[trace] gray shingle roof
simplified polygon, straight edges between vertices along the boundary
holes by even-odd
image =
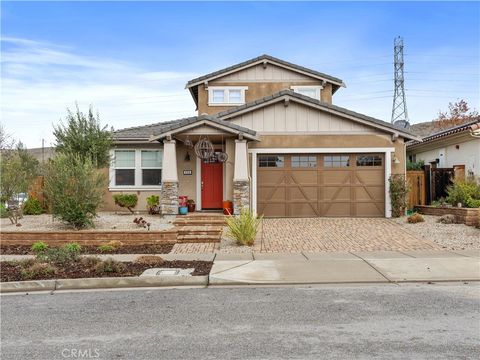
[[[282,60],[266,54],[254,58],[211,73],[202,76],[188,81],[186,86],[187,88],[199,82],[201,82],[236,69],[244,67],[262,60],[275,62],[282,65],[299,70],[300,71],[308,73],[316,77],[319,77],[330,81],[340,86],[344,85],[343,81],[340,79],[317,71],[301,66]]]
[[[467,122],[463,124],[455,126],[442,130],[432,133],[422,138],[422,142],[416,141],[411,141],[407,143],[407,148],[418,144],[421,144],[442,138],[452,135],[464,132],[467,132],[471,131],[472,125],[480,124],[479,120],[475,119],[475,120]]]
[[[324,108],[336,111],[343,114],[355,117],[392,130],[401,134],[409,135],[407,137],[415,140],[418,136],[403,128],[399,128],[390,123],[365,115],[341,107],[317,100],[312,98],[295,92],[291,90],[283,90],[274,94],[240,106],[215,114],[216,117],[223,118],[234,113],[254,107],[268,102],[286,95],[295,98],[305,101]]]
[[[132,127],[128,128],[120,129],[113,132],[113,136],[115,140],[137,139],[141,140],[142,139],[148,139],[152,135],[158,134],[164,131],[163,129],[173,124],[184,119],[177,120],[162,122],[157,123],[148,125]]]
[[[247,134],[254,136],[256,135],[256,131],[234,124],[230,122],[221,120],[214,116],[206,115],[200,115],[171,121],[136,127],[127,128],[114,131],[114,139],[119,140],[136,139],[141,140],[148,139],[152,136],[155,136],[163,133],[170,132],[190,124],[205,120],[207,120],[228,128]]]

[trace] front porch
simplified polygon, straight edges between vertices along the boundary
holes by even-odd
[[[184,123],[168,129],[162,133],[150,138],[150,142],[163,142],[162,180],[160,204],[162,214],[169,215],[178,214],[179,196],[186,196],[190,199],[195,201],[197,211],[222,209],[224,201],[233,201],[234,214],[238,214],[243,207],[250,207],[250,177],[248,161],[247,142],[258,140],[253,131],[233,124],[227,124],[209,116],[204,116],[194,121]],[[203,149],[198,146],[199,142],[206,147]]]

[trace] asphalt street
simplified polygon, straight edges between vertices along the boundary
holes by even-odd
[[[476,359],[480,358],[480,287],[478,283],[457,284],[426,284],[288,287],[256,287],[136,290],[81,292],[57,292],[53,294],[1,295],[1,359],[262,359]]]

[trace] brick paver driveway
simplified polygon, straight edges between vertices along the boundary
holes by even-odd
[[[255,246],[263,252],[298,252],[302,251],[311,252],[336,251],[378,251],[427,250],[442,249],[432,242],[421,239],[406,231],[402,227],[391,220],[383,218],[270,218],[264,219],[261,231],[258,235]]]

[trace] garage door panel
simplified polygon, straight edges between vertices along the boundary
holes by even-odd
[[[314,186],[304,186],[300,187],[290,187],[289,190],[289,195],[288,199],[292,201],[307,201],[312,200],[316,201],[318,197],[318,187]]]
[[[325,186],[324,189],[324,195],[323,199],[326,201],[330,202],[335,201],[350,201],[351,199],[351,193],[350,186],[344,187],[331,187]]]
[[[384,203],[382,202],[377,203],[365,202],[358,202],[354,205],[356,206],[356,216],[365,217],[374,217],[383,216],[384,214]]]
[[[384,180],[384,170],[380,170],[368,171],[357,170],[355,176],[354,184],[376,185],[380,185],[383,186]]]
[[[340,170],[336,171],[328,170],[329,171],[324,171],[322,172],[323,178],[323,184],[328,185],[343,185],[350,182],[351,173],[350,171]]]
[[[282,202],[284,203],[260,203],[258,204],[259,212],[264,214],[265,216],[278,217],[283,217],[287,216],[286,211],[286,203]]]
[[[286,200],[286,188],[284,187],[275,187],[263,186],[258,188],[258,192],[257,196],[259,202],[278,201],[282,201],[282,202]]]
[[[281,158],[285,160],[280,167],[267,161],[268,167],[257,166],[257,210],[267,216],[291,217],[308,216],[332,216],[336,217],[349,216],[367,217],[384,216],[385,199],[385,179],[383,155],[375,154],[344,154],[340,155],[324,154],[294,155],[282,154],[274,154],[273,158]]]
[[[336,216],[340,217],[345,216],[351,216],[351,204],[348,200],[348,202],[343,202],[327,203],[324,205],[324,209],[323,216]]]
[[[286,216],[297,217],[305,216],[308,217],[315,217],[320,215],[319,211],[318,210],[318,204],[314,203],[297,202],[293,202],[289,204],[288,208],[290,213]]]
[[[363,200],[372,201],[377,201],[383,198],[384,194],[384,190],[383,186],[368,186],[366,187],[355,187],[355,200],[359,201]]]

